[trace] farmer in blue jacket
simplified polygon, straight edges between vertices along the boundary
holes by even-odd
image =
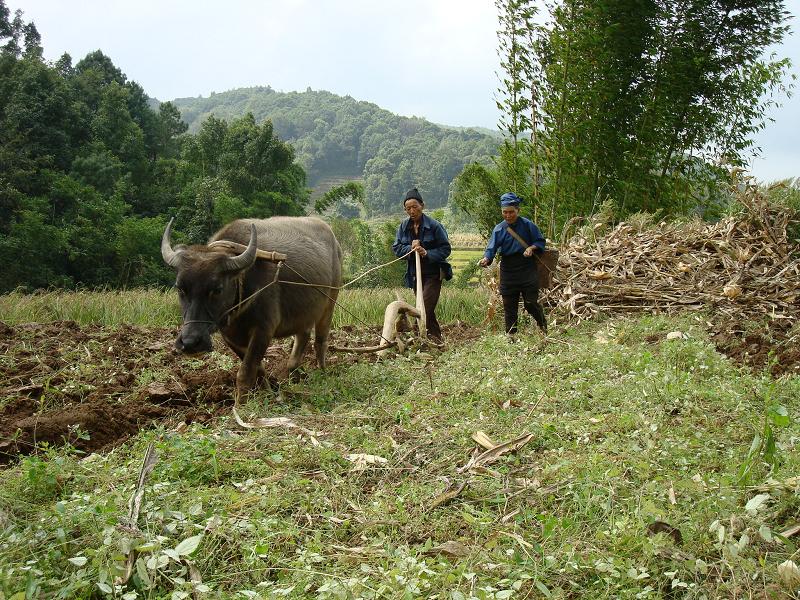
[[[408,216],[399,226],[392,249],[396,256],[401,257],[413,250],[419,253],[421,260],[422,292],[426,315],[426,326],[428,334],[437,341],[441,341],[441,330],[435,314],[435,309],[439,299],[443,279],[450,279],[452,275],[452,268],[446,261],[451,252],[451,246],[446,232],[442,224],[423,213],[424,201],[417,188],[413,188],[406,193],[403,206]],[[416,259],[412,253],[407,259],[407,269],[404,280],[407,286],[416,290]]]
[[[502,257],[500,264],[500,292],[503,302],[506,332],[510,334],[517,332],[517,326],[520,294],[522,296],[525,309],[532,315],[541,329],[547,332],[547,324],[543,310],[538,301],[539,286],[538,282],[537,257],[545,249],[545,240],[538,227],[530,220],[519,215],[519,205],[523,201],[512,192],[501,195],[501,209],[504,220],[494,228],[483,257],[478,264],[483,267],[490,265],[498,252]]]

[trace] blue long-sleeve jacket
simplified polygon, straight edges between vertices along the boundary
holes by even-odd
[[[493,230],[483,256],[491,262],[497,253],[504,255],[508,255],[525,252],[526,247],[521,246],[518,241],[508,233],[508,223],[502,220]],[[545,250],[545,239],[538,228],[531,220],[520,216],[516,221],[513,228],[515,232],[531,245],[535,246],[539,252]]]
[[[444,269],[446,278],[452,277],[451,266],[445,262],[451,252],[451,246],[445,229],[439,222],[423,213],[419,233],[420,244],[425,248],[427,255],[421,259],[421,264],[423,275],[438,273],[440,269]],[[411,245],[414,238],[410,217],[402,221],[397,230],[396,239],[392,247],[392,251],[398,258],[411,251]],[[407,258],[407,269],[404,280],[407,286],[413,288],[415,284],[416,270],[415,258],[413,254]]]

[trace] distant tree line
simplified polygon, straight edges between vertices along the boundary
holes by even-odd
[[[23,287],[125,286],[171,282],[171,273],[163,266],[159,251],[159,240],[168,216],[175,215],[185,242],[203,242],[215,228],[236,217],[304,214],[308,196],[305,173],[296,160],[293,148],[279,139],[269,121],[258,123],[251,113],[229,121],[209,117],[194,135],[189,134],[177,108],[167,101],[154,110],[142,87],[131,81],[100,51],[93,52],[74,65],[66,53],[52,65],[43,61],[40,35],[33,23],[25,23],[20,10],[12,16],[4,0],[0,0],[0,265],[0,292]]]
[[[254,87],[213,94],[207,98],[186,98],[173,100],[193,132],[210,116],[231,120],[250,111],[258,121],[271,120],[276,135],[290,142],[296,148],[298,161],[305,167],[312,187],[331,179],[360,179],[364,185],[365,197],[363,205],[369,216],[400,212],[400,202],[409,187],[416,186],[423,192],[428,208],[442,207],[448,202],[450,184],[466,165],[472,163],[490,164],[489,157],[497,151],[500,139],[481,130],[443,127],[420,118],[398,116],[373,104],[323,91],[313,91],[282,93],[267,87]]]

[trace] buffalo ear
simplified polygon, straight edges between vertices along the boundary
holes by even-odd
[[[249,242],[247,248],[240,254],[233,257],[227,258],[223,266],[223,270],[230,272],[234,272],[243,270],[249,268],[254,264],[257,257],[257,236],[255,224],[251,224],[251,233]]]
[[[174,216],[170,220],[163,234],[161,244],[161,251],[163,259],[167,265],[173,268],[177,268],[180,264],[182,249],[174,250],[171,245],[171,228],[174,220]]]

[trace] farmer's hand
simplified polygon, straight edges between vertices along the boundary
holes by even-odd
[[[427,252],[418,239],[412,240],[411,249],[415,251],[422,257],[425,257],[427,254]]]
[[[523,253],[524,257],[531,257],[534,253],[535,248],[536,247],[532,246],[527,247]]]
[[[485,257],[484,257],[479,261],[478,265],[481,267],[486,267],[490,265],[492,261],[489,259]]]

